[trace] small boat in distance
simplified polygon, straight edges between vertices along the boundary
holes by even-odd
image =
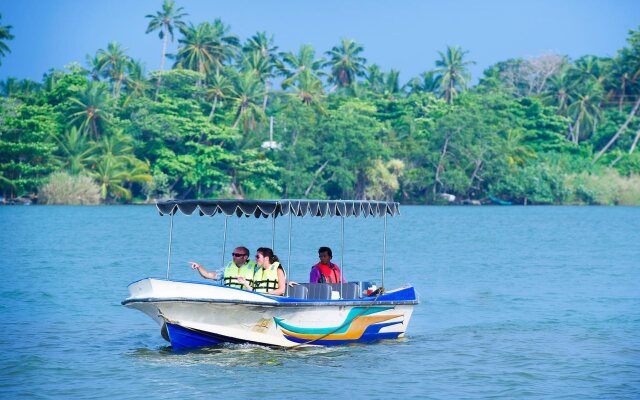
[[[409,285],[390,290],[384,290],[387,217],[399,216],[399,204],[395,202],[359,201],[273,200],[171,200],[156,203],[161,216],[167,215],[171,217],[169,240],[169,251],[166,278],[147,278],[131,283],[128,288],[130,295],[122,302],[124,306],[142,311],[160,325],[162,336],[171,343],[173,350],[179,350],[230,343],[246,343],[289,348],[303,346],[328,346],[370,342],[403,337],[409,324],[413,309],[418,302],[414,288]],[[342,240],[344,244],[344,219],[348,217],[379,217],[384,219],[384,238],[381,288],[376,288],[367,282],[301,284],[288,287],[284,296],[273,296],[225,286],[216,283],[185,281],[169,279],[173,218],[178,211],[190,216],[197,210],[200,216],[220,215],[241,217],[272,218],[275,232],[275,218],[289,217],[289,256],[291,252],[291,225],[293,217],[342,217]],[[224,258],[226,242],[227,217],[222,252]]]

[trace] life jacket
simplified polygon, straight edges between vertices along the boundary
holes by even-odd
[[[258,266],[253,277],[253,287],[255,292],[265,293],[268,291],[274,290],[278,288],[278,268],[282,268],[279,262],[274,262],[268,270]]]
[[[243,285],[238,282],[237,278],[240,276],[244,277],[248,282],[250,286],[253,281],[254,273],[256,265],[254,261],[250,260],[239,268],[236,264],[232,261],[228,264],[224,271],[224,275],[223,284],[226,286],[243,289],[247,289]]]
[[[341,283],[341,273],[337,265],[330,262],[329,265],[324,265],[319,263],[314,266],[320,271],[320,277],[318,283]]]

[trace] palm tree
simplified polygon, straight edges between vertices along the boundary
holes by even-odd
[[[601,114],[600,107],[603,95],[601,86],[596,80],[591,79],[579,88],[573,96],[576,100],[567,107],[567,114],[572,118],[573,122],[569,129],[568,136],[573,143],[578,144],[581,138],[591,136],[596,130],[598,121]]]
[[[215,19],[212,28],[212,32],[214,40],[214,46],[212,50],[213,56],[213,64],[216,69],[216,73],[220,73],[226,62],[230,61],[236,54],[240,46],[240,39],[235,35],[229,34],[231,28],[223,23],[220,19]]]
[[[366,76],[365,74],[366,83],[371,90],[377,93],[381,93],[385,90],[383,89],[384,85],[384,81],[385,77],[384,73],[377,64],[373,64],[366,68]]]
[[[278,47],[274,45],[274,41],[273,36],[267,36],[266,32],[258,32],[251,37],[247,41],[243,47],[243,52],[248,53],[259,52],[262,57],[270,59],[274,61],[276,57],[275,55]]]
[[[245,56],[242,61],[243,66],[243,70],[251,69],[255,70],[258,76],[265,86],[265,94],[263,100],[262,107],[263,113],[266,109],[267,102],[271,83],[271,78],[275,77],[275,67],[279,64],[276,53],[278,47],[274,45],[273,36],[267,36],[266,32],[259,32],[249,38],[243,47],[243,52]]]
[[[6,56],[6,54],[11,52],[8,46],[5,41],[14,39],[14,36],[10,32],[13,26],[7,25],[0,25],[0,66],[2,58]],[[0,13],[0,21],[2,17]]]
[[[76,175],[87,169],[92,160],[93,148],[92,142],[88,139],[84,131],[73,126],[60,136],[53,136],[58,148],[57,153],[54,157],[58,163],[66,168],[71,174]]]
[[[342,39],[339,46],[334,46],[330,51],[326,52],[330,59],[324,63],[324,66],[331,66],[331,72],[330,80],[336,85],[340,87],[347,87],[351,86],[357,77],[364,75],[366,59],[359,55],[364,49],[361,45],[352,40]]]
[[[5,79],[7,80],[0,81],[0,94],[4,97],[10,97],[19,91],[19,85],[17,79],[13,77],[9,77]]]
[[[609,73],[610,59],[606,61],[603,59],[590,55],[579,58],[574,64],[574,67],[571,71],[576,75],[576,79],[580,81],[587,79],[594,79],[601,83]]]
[[[468,51],[464,51],[459,47],[454,47],[448,46],[446,52],[438,52],[442,59],[436,61],[436,68],[435,72],[440,74],[440,90],[446,102],[451,104],[458,93],[465,89],[470,76],[466,68],[469,65],[476,64],[472,61],[465,61],[464,58]]]
[[[418,78],[417,77],[410,80],[405,86],[408,87],[410,92],[413,93],[423,92],[430,93],[435,93],[441,85],[440,82],[442,77],[433,70],[421,73]]]
[[[399,93],[400,93],[399,75],[400,71],[392,69],[388,73],[384,74],[384,88],[383,93],[388,96],[393,97]]]
[[[70,98],[70,104],[68,108],[69,123],[78,125],[81,129],[85,129],[89,130],[93,133],[93,137],[97,140],[100,135],[101,125],[104,123],[110,124],[114,108],[113,105],[113,100],[109,95],[107,88],[101,83],[89,81],[86,88],[75,96]]]
[[[97,55],[99,62],[99,69],[102,74],[110,78],[113,86],[113,95],[116,99],[119,97],[122,84],[126,80],[127,67],[131,59],[125,54],[126,49],[124,49],[116,42],[111,42],[108,45],[106,50],[102,49],[98,50]]]
[[[162,74],[165,61],[169,37],[173,43],[174,37],[174,26],[181,30],[185,25],[181,19],[189,14],[187,14],[182,12],[184,8],[180,7],[174,10],[175,3],[174,0],[164,0],[162,10],[153,15],[149,14],[144,18],[150,18],[149,24],[145,33],[150,33],[157,30],[159,31],[158,37],[163,41],[162,55],[161,59],[160,72],[157,82],[156,95],[156,99],[158,94],[161,83]]]
[[[246,133],[250,127],[254,128],[257,120],[266,118],[260,104],[265,93],[264,86],[254,71],[248,71],[238,75],[234,81],[234,88],[232,92],[232,97],[236,111],[236,119],[233,125],[233,129],[237,127],[242,118],[244,121],[244,132]]]
[[[210,77],[209,83],[207,91],[207,98],[212,100],[212,105],[211,110],[209,116],[209,120],[212,121],[216,110],[217,105],[219,100],[227,97],[232,91],[233,85],[230,79],[225,75],[219,74],[221,73],[217,73]]]
[[[510,167],[517,165],[524,165],[527,160],[535,158],[537,153],[524,143],[525,135],[524,131],[519,129],[509,129],[503,133],[504,141],[502,144],[502,148],[500,152],[506,157],[507,163]]]
[[[93,148],[95,162],[90,174],[93,178],[97,180],[101,187],[101,192],[102,200],[112,196],[117,198],[122,197],[129,199],[131,198],[131,190],[126,187],[133,183],[150,182],[153,178],[148,174],[149,168],[149,164],[138,159],[133,154],[133,148],[130,137],[122,133],[122,131],[116,131],[113,135],[103,137],[101,141],[95,144]]]
[[[128,94],[125,104],[135,97],[141,97],[145,95],[150,88],[149,80],[145,76],[143,63],[138,60],[131,60],[127,65],[127,74],[125,82]]]
[[[216,54],[215,50],[218,46],[214,34],[213,27],[208,21],[195,26],[191,24],[181,29],[183,37],[177,41],[181,44],[178,50],[175,67],[190,69],[199,72],[204,76],[208,75],[211,70],[211,66],[215,64]],[[200,77],[195,85],[200,86],[201,82]]]
[[[101,190],[101,198],[105,201],[109,196],[130,198],[132,192],[122,185],[125,182],[128,175],[126,171],[127,166],[125,161],[108,157],[102,157],[97,162],[94,169],[90,171],[89,175],[95,179],[100,186]]]
[[[282,82],[282,88],[285,89],[294,84],[300,75],[308,73],[313,77],[318,79],[323,73],[321,70],[322,66],[325,61],[325,58],[315,59],[315,49],[310,45],[302,45],[296,55],[294,52],[280,53],[283,62],[277,65],[277,66],[286,77]]]
[[[573,96],[575,95],[577,82],[571,78],[571,74],[567,71],[563,71],[557,74],[556,74],[549,78],[549,82],[548,89],[544,92],[542,97],[545,103],[556,106],[558,114],[562,115],[566,115],[567,108],[574,100]]]
[[[291,93],[306,105],[314,106],[319,111],[324,112],[321,101],[320,101],[324,94],[322,82],[308,70],[304,71],[304,72],[297,74],[296,85],[292,87],[293,93]]]
[[[252,53],[246,54],[242,61],[241,70],[247,72],[253,71],[263,84],[265,89],[262,104],[262,111],[265,113],[270,86],[270,79],[276,76],[275,71],[275,65],[270,57],[264,57],[260,51],[254,51]]]
[[[86,58],[86,64],[89,68],[88,72],[90,76],[93,81],[99,81],[101,73],[102,61],[98,54],[94,55],[95,56],[86,55],[85,60]]]

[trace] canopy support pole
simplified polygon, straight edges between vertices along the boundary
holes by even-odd
[[[172,238],[173,222],[173,218],[175,214],[175,212],[171,212],[170,215],[170,225],[169,240],[168,253],[167,268],[166,279],[169,279],[170,267],[171,258],[172,250]]]
[[[289,227],[288,248],[288,253],[287,274],[287,279],[290,279],[291,255],[291,248],[292,226],[292,213],[290,209],[289,211]],[[288,284],[284,287],[286,288],[285,294],[288,298],[288,289],[289,285]]]
[[[228,219],[229,217],[225,215],[224,224],[223,242],[222,251],[222,256],[221,267],[225,269],[225,257],[226,249],[227,231],[227,227]]]
[[[271,248],[275,255],[275,226],[276,218],[274,214],[272,221],[272,246]]]
[[[385,268],[386,254],[386,246],[387,226],[387,214],[385,211],[384,218],[384,225],[383,244],[383,248],[382,269],[382,280],[381,287],[384,287]]]
[[[341,216],[341,262],[342,268],[340,276],[340,292],[342,297],[343,289],[342,283],[343,279],[343,275],[345,270],[344,261],[344,248],[345,250],[344,239],[345,235],[344,234],[345,229],[344,228],[344,216]]]

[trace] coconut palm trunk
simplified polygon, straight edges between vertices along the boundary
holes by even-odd
[[[160,74],[158,75],[158,79],[156,85],[156,89],[155,93],[154,100],[157,100],[159,93],[161,85],[162,77],[165,61],[167,48],[168,48],[168,32],[166,26],[162,28],[164,33],[163,44],[161,61],[160,70]]]
[[[592,162],[594,165],[598,160],[615,142],[619,137],[626,129],[638,110],[640,106],[640,96],[636,101],[624,124],[620,127],[616,133],[609,141],[605,146],[596,156]],[[634,142],[630,150],[630,154],[632,152],[638,139],[637,134]]]

